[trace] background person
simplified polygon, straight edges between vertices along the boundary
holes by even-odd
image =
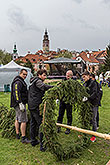
[[[64,100],[60,100],[59,113],[58,120],[57,118],[57,123],[62,123],[64,115],[65,110],[66,108],[67,120],[67,125],[71,125],[72,123],[72,105],[68,104],[64,104],[66,103],[62,101]],[[67,80],[73,77],[73,73],[72,70],[68,70],[66,73],[66,78],[63,80]],[[70,129],[66,129],[65,134],[69,134],[70,133]],[[59,133],[61,129],[62,128],[58,127],[58,131],[57,132]]]
[[[37,76],[32,79],[31,78],[31,83],[29,87],[28,102],[28,107],[30,111],[31,118],[30,127],[31,144],[33,146],[35,146],[39,143],[37,139],[36,138],[37,136],[38,138],[39,128],[42,122],[42,116],[40,114],[39,109],[39,105],[42,103],[42,99],[46,90],[49,90],[47,89],[54,87],[52,86],[48,85],[42,82],[46,79],[47,75],[47,71],[43,69],[42,69],[37,72]],[[40,150],[43,151],[44,151],[42,140],[43,140],[43,134],[41,131],[40,136]]]
[[[98,95],[97,93],[98,99],[98,107],[96,120],[97,122],[97,130],[99,127],[99,113],[98,109],[99,111],[99,106],[101,106],[101,101],[103,93],[101,85],[97,82],[95,78],[95,74],[91,73],[90,76],[91,79],[96,82],[97,86],[97,91]]]
[[[27,71],[26,69],[22,69],[20,72],[19,76],[15,77],[11,85],[11,105],[9,106],[14,107],[16,114],[15,126],[16,130],[16,138],[19,139],[20,139],[20,127],[21,129],[22,139],[22,143],[29,143],[30,141],[26,138],[25,134],[26,130],[26,122],[28,121],[27,116],[26,108],[26,104],[28,101],[28,95],[27,86],[24,80],[25,80],[25,79],[27,75]]]
[[[100,85],[102,85],[103,81],[103,72],[101,72],[101,74],[99,76]]]
[[[97,120],[96,122],[98,107],[98,101],[97,90],[97,86],[96,82],[91,79],[90,77],[90,73],[87,71],[85,71],[82,75],[82,77],[85,82],[83,85],[86,87],[87,87],[87,92],[90,96],[87,98],[85,98],[84,96],[83,101],[87,101],[87,100],[91,103],[92,117],[92,130],[95,131],[97,130]],[[92,136],[90,140],[93,142],[97,139],[96,138],[95,136]]]

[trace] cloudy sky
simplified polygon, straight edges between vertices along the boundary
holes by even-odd
[[[49,29],[48,30],[50,42],[50,50],[57,50],[57,48],[80,51],[87,49],[92,50],[105,49],[106,45],[110,42],[110,0],[0,0],[0,49],[5,50],[11,53],[13,48],[13,44],[16,42],[19,54],[24,55],[29,51],[34,53],[40,49],[42,49],[42,41],[45,28]]]

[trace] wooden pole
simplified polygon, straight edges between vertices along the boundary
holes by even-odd
[[[43,122],[42,120],[43,126],[45,121],[45,117],[46,105],[46,101],[44,104],[43,117]]]
[[[66,128],[80,132],[87,134],[88,134],[100,137],[100,138],[104,138],[105,139],[110,140],[110,135],[106,134],[104,134],[92,131],[83,129],[73,126],[66,125],[58,123],[56,123],[56,125],[62,127]]]

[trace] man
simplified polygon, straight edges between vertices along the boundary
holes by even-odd
[[[65,110],[66,108],[67,114],[67,125],[71,125],[72,123],[72,106],[70,104],[66,104],[61,100],[60,99],[59,113],[59,115],[57,121],[58,123],[62,123]],[[72,70],[68,70],[66,73],[66,77],[65,80],[67,80],[73,77],[73,73]],[[65,134],[69,134],[70,133],[70,129],[66,129]],[[62,128],[58,127],[58,131],[57,132],[59,133],[61,129]]]
[[[84,97],[83,100],[84,102],[88,100],[91,104],[92,106],[91,105],[92,113],[92,130],[95,131],[97,130],[97,120],[96,122],[98,107],[98,101],[97,90],[97,86],[96,82],[91,79],[90,77],[90,73],[87,71],[85,71],[82,75],[83,80],[85,81],[84,86],[87,87],[87,91],[90,96],[88,98]],[[92,136],[90,140],[93,142],[97,139],[96,138],[95,136]]]
[[[24,143],[29,143],[29,140],[27,139],[25,135],[26,129],[26,122],[28,121],[27,117],[26,108],[26,104],[28,101],[28,95],[27,86],[24,80],[25,80],[25,79],[27,75],[27,70],[25,69],[21,69],[19,76],[16,76],[13,81],[11,87],[11,105],[9,106],[14,107],[16,114],[15,126],[16,130],[16,138],[19,139],[20,139],[20,128],[21,130],[22,138],[21,142]]]
[[[39,106],[42,102],[42,99],[46,90],[48,90],[48,89],[53,87],[42,82],[46,79],[47,75],[47,71],[43,69],[42,69],[37,72],[37,76],[32,79],[31,78],[31,83],[29,88],[28,103],[28,107],[30,111],[31,118],[30,127],[31,143],[32,146],[36,146],[39,143],[37,139],[36,140],[36,136],[38,136],[39,130],[39,128],[42,122],[42,117],[39,112]],[[40,150],[43,151],[44,151],[42,140],[43,138],[43,133],[40,133]]]
[[[101,107],[101,101],[103,93],[101,85],[96,81],[95,74],[91,73],[90,76],[91,79],[96,82],[97,86],[97,91],[98,89],[97,93],[98,92],[97,96],[98,94],[98,110],[100,105]],[[96,117],[97,125],[97,130],[99,127],[99,111],[97,111],[97,119]]]

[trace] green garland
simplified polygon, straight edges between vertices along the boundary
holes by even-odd
[[[66,103],[68,103],[72,105],[73,107],[73,111],[76,111],[78,116],[78,123],[80,123],[81,128],[88,129],[90,129],[90,119],[91,115],[90,110],[90,104],[88,101],[84,103],[83,101],[82,103],[83,96],[88,97],[85,87],[84,87],[77,81],[69,79],[70,80],[62,81],[61,83],[54,87],[50,89],[46,92],[44,96],[43,101],[40,107],[40,112],[42,113],[43,117],[43,123],[41,127],[42,130],[44,134],[44,139],[46,147],[53,153],[57,156],[58,160],[62,160],[67,159],[71,157],[77,157],[81,154],[82,150],[88,146],[89,142],[89,140],[88,135],[82,134],[81,138],[77,138],[77,139],[73,141],[66,142],[66,145],[62,145],[62,144],[63,143],[59,142],[59,136],[61,136],[57,133],[56,118],[56,114],[55,110],[58,109],[56,105],[56,99],[62,100]],[[44,108],[46,105],[46,111],[44,112]],[[68,135],[71,136],[71,135],[72,134]]]

